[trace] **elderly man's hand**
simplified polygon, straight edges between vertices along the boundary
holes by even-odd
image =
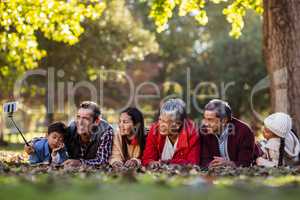
[[[211,161],[209,165],[209,168],[219,167],[223,166],[226,167],[224,166],[236,167],[235,163],[222,157],[218,157],[216,156],[215,155],[214,160]]]

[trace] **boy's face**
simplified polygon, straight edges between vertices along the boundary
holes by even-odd
[[[48,142],[49,146],[52,150],[57,148],[60,147],[60,146],[63,142],[63,135],[57,132],[52,132],[46,137],[48,138]]]

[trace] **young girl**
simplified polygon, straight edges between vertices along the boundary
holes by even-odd
[[[113,147],[112,154],[110,160],[110,164],[115,168],[127,167],[128,168],[138,168],[141,164],[141,160],[142,155],[145,145],[146,138],[144,124],[144,119],[142,113],[136,108],[130,107],[123,111],[120,116],[119,121],[119,130],[114,136],[113,143]]]
[[[293,165],[297,163],[299,159],[300,147],[299,141],[296,135],[292,131],[292,120],[288,114],[278,112],[271,115],[267,117],[264,121],[264,129],[263,133],[264,137],[267,141],[266,144],[262,145],[262,149],[265,154],[261,157],[257,158],[256,162],[258,166],[273,167],[285,165]]]

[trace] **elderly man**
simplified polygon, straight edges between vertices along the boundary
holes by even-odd
[[[254,160],[255,146],[255,137],[248,125],[232,116],[232,112],[230,107],[227,102],[218,99],[214,99],[207,104],[204,109],[204,114],[200,133],[201,145],[200,166],[205,167],[231,166],[232,167],[240,166],[245,167],[249,166]]]
[[[68,128],[68,132],[65,138],[65,142],[68,153],[70,159],[66,160],[64,163],[65,166],[78,166],[82,165],[93,166],[97,166],[107,164],[111,154],[112,148],[113,128],[105,121],[100,118],[100,110],[97,104],[89,101],[86,101],[81,103],[77,113],[75,122],[72,122]]]
[[[159,167],[162,163],[171,164],[199,164],[199,153],[200,148],[199,143],[199,138],[196,127],[195,127],[193,122],[187,119],[185,104],[181,99],[170,99],[163,104],[161,108],[158,122],[154,123],[151,127],[148,135],[144,152],[142,160],[142,164],[149,167],[154,168]]]

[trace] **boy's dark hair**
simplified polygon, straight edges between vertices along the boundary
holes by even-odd
[[[93,112],[93,120],[95,121],[101,114],[101,112],[99,106],[98,107],[97,103],[90,101],[84,101],[80,104],[80,108],[89,109]]]
[[[67,129],[64,123],[60,122],[55,122],[51,124],[48,127],[48,135],[49,135],[54,132],[56,132],[64,136],[65,136],[65,135],[67,131]]]
[[[214,100],[209,101],[206,105],[204,109],[206,111],[212,111],[216,112],[216,116],[221,119],[228,118],[226,119],[231,120],[232,116],[232,112],[231,108],[227,102],[222,100],[216,99],[212,99]]]

